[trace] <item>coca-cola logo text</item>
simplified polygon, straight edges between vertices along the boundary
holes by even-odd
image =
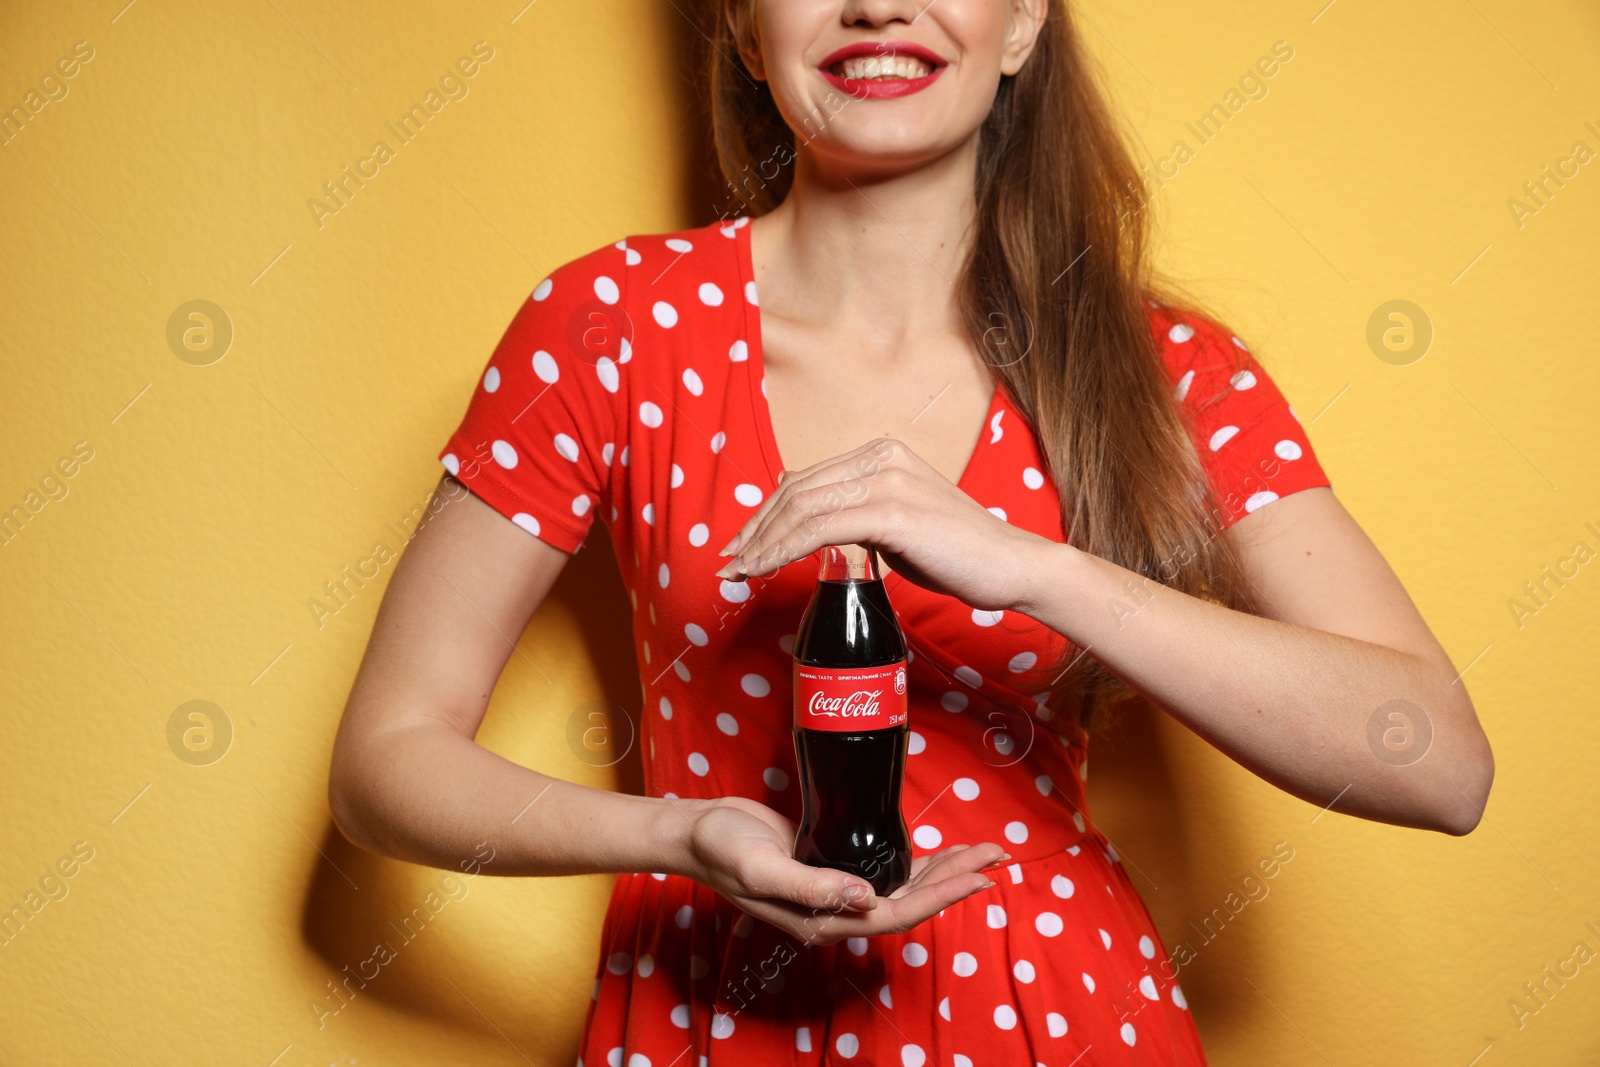
[[[847,696],[831,697],[821,691],[813,692],[808,709],[812,714],[826,715],[849,718],[854,717],[869,717],[877,714],[879,707],[878,698],[881,690],[859,690]]]

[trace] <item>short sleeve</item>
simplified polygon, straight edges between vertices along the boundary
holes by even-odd
[[[596,250],[556,268],[519,307],[477,381],[461,421],[437,456],[446,469],[474,494],[526,531],[569,554],[578,550],[590,532],[596,508],[609,501],[611,460],[616,444],[615,394],[618,386],[617,364],[628,361],[629,333],[623,299],[625,252],[621,242]]]
[[[1179,407],[1219,507],[1218,526],[1223,530],[1244,516],[1280,498],[1305,489],[1332,485],[1315,456],[1309,437],[1288,402],[1260,364],[1227,327],[1201,314],[1161,307],[1151,318]]]

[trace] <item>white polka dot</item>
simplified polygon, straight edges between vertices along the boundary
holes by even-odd
[[[916,967],[924,966],[928,959],[928,952],[925,946],[916,942],[909,942],[902,948],[902,958],[909,966]]]
[[[642,977],[648,977],[653,973],[655,962],[652,955],[648,954],[639,957],[637,964],[637,973]],[[664,880],[665,876],[664,874],[657,875],[653,874],[658,880]]]
[[[640,421],[646,426],[652,428],[660,427],[663,420],[663,414],[660,408],[654,402],[647,401],[640,403],[639,412]]]
[[[1245,502],[1246,513],[1252,512],[1265,505],[1279,499],[1278,494],[1270,491],[1262,491],[1251,495]]]
[[[1036,977],[1036,971],[1034,965],[1026,960],[1018,960],[1013,967],[1013,974],[1016,979],[1025,984],[1032,983]]]
[[[757,290],[753,280],[746,283],[744,289],[745,297],[748,303],[752,305],[758,305],[758,299]]]
[[[720,594],[724,600],[733,603],[741,603],[748,599],[751,594],[750,586],[745,582],[722,580],[719,587]]]
[[[709,527],[704,523],[696,523],[690,530],[688,534],[688,539],[691,545],[695,547],[700,547],[706,544],[709,537]]]
[[[1216,451],[1235,436],[1239,431],[1239,426],[1227,425],[1214,432],[1209,441],[1209,447],[1211,451]]]
[[[1037,655],[1030,651],[1024,651],[1012,657],[1008,664],[1008,669],[1013,673],[1021,673],[1033,668],[1037,662]]]
[[[658,567],[658,582],[660,587],[664,589],[668,587],[670,580],[670,572],[668,564],[664,562]]]
[[[792,655],[794,642],[797,635],[792,633],[781,636],[778,641],[779,648],[786,654]]]
[[[539,283],[532,292],[532,299],[536,301],[543,301],[549,296],[553,288],[553,283],[551,279],[547,278]]]
[[[613,442],[606,442],[602,448],[602,458],[603,462],[606,466],[610,466],[613,462],[615,446]]]
[[[978,672],[967,666],[963,665],[957,667],[953,673],[956,678],[969,686],[976,688],[982,686],[982,679]]]
[[[676,1026],[683,1029],[687,1029],[690,1024],[690,1009],[688,1004],[679,1004],[672,1009],[670,1015],[672,1023]]]
[[[1302,450],[1297,442],[1285,439],[1279,441],[1274,447],[1275,454],[1281,459],[1291,461],[1301,458]]]
[[[968,697],[963,693],[954,690],[945,692],[941,699],[941,705],[946,711],[954,713],[963,711],[968,705]]]
[[[902,1045],[901,1056],[902,1067],[924,1067],[927,1061],[926,1054],[922,1048],[915,1044]]]
[[[729,349],[729,359],[733,362],[744,362],[748,360],[749,354],[748,345],[746,341],[741,339],[734,342]]]
[[[976,957],[971,953],[963,951],[955,954],[952,961],[953,972],[959,977],[969,977],[975,973],[978,965]]]
[[[796,1029],[795,1037],[796,1049],[801,1052],[808,1052],[812,1051],[810,1027],[802,1026]]]
[[[696,623],[688,623],[684,628],[687,639],[694,645],[704,647],[708,642],[708,637],[706,631]]]
[[[1152,976],[1146,973],[1141,979],[1139,983],[1139,989],[1142,995],[1151,1000],[1160,1000],[1160,995]]]
[[[610,973],[618,975],[626,974],[632,968],[632,955],[626,952],[615,952],[608,959],[607,968]]]
[[[1055,895],[1064,899],[1072,897],[1075,891],[1075,886],[1071,879],[1058,873],[1051,879],[1051,889]]]
[[[913,832],[913,840],[916,845],[926,850],[937,849],[942,841],[942,834],[935,826],[924,824],[917,827]]]
[[[714,307],[723,304],[724,296],[720,288],[710,281],[700,284],[698,291],[699,298],[703,304]]]
[[[963,777],[955,780],[952,784],[952,791],[960,800],[969,801],[976,799],[980,793],[980,788],[977,781],[968,777]]]
[[[1042,936],[1053,937],[1058,936],[1064,928],[1064,923],[1058,914],[1048,911],[1040,913],[1036,918],[1035,925],[1036,929]]]
[[[1022,476],[1025,486],[1031,490],[1039,490],[1043,485],[1045,480],[1043,475],[1040,471],[1030,465],[1024,469]]]
[[[567,434],[562,433],[556,435],[554,439],[554,446],[558,454],[569,461],[575,462],[579,454],[579,449],[576,441]]]
[[[947,995],[940,1000],[938,1007],[939,1014],[947,1021],[951,1021],[951,1015],[949,1005],[949,999]],[[963,1057],[957,1056],[956,1059],[960,1061]]]
[[[753,673],[748,673],[742,676],[740,683],[742,690],[747,694],[756,698],[766,697],[771,692],[771,685],[763,676]]]
[[[688,367],[683,373],[682,380],[685,387],[693,396],[700,396],[703,392],[703,383],[696,371]]]
[[[1170,993],[1171,999],[1175,1006],[1181,1009],[1187,1009],[1187,1001],[1185,996],[1179,987],[1174,983]]]
[[[917,755],[924,751],[926,742],[924,736],[914,730],[909,732],[908,741],[908,755]]]
[[[726,441],[726,434],[720,431],[711,438],[710,443],[711,451],[715,454],[720,453]]]
[[[1111,937],[1108,931],[1100,927],[1098,931],[1104,947],[1109,951],[1111,944]]]
[[[846,944],[847,948],[853,955],[860,956],[864,955],[867,950],[868,944],[867,939],[863,937],[853,937],[847,939]]]
[[[672,463],[670,471],[670,488],[676,488],[682,485],[685,479],[684,473],[681,467],[677,463]]]
[[[1027,841],[1029,832],[1025,823],[1021,821],[1010,821],[1005,826],[1003,831],[1007,840],[1015,844],[1021,844]]]
[[[679,907],[676,912],[674,918],[675,925],[681,929],[688,929],[692,923],[694,912],[694,908],[690,905],[686,904]]]
[[[1081,811],[1074,811],[1072,818],[1075,828],[1081,833],[1086,832],[1086,824]]]
[[[528,532],[537,536],[540,532],[540,524],[536,518],[526,513],[520,512],[514,515],[512,519],[514,523]]]
[[[780,768],[770,767],[763,771],[763,780],[768,787],[776,791],[782,791],[788,787],[790,780],[786,772]]]
[[[1184,373],[1178,382],[1175,391],[1176,398],[1181,401],[1185,398],[1194,378],[1194,370],[1189,370]]]
[[[692,752],[689,756],[687,762],[691,771],[698,776],[705,776],[709,770],[709,763],[706,757],[702,754],[698,752]]]
[[[735,487],[734,495],[738,503],[747,507],[754,507],[759,505],[764,497],[762,490],[756,485],[748,483],[742,483]]]
[[[1092,976],[1085,972],[1081,976],[1082,981],[1087,990],[1091,993],[1095,992],[1096,984]]]
[[[1236,390],[1247,390],[1257,385],[1257,379],[1251,370],[1246,369],[1236,373],[1230,378],[1230,382]]]
[[[632,351],[631,341],[624,336],[619,343],[619,355],[617,361],[618,364],[626,364],[631,359]]]
[[[498,368],[491,366],[486,371],[483,378],[483,387],[486,392],[493,393],[498,389],[501,378]]]
[[[1136,1033],[1132,1024],[1125,1022],[1120,1029],[1120,1034],[1121,1038],[1125,1044],[1131,1047],[1135,1045],[1136,1041]]]
[[[714,1011],[710,1030],[712,1038],[725,1039],[732,1035],[736,1025],[732,1015]]]
[[[503,440],[495,440],[491,447],[492,456],[497,464],[506,469],[514,469],[518,462],[517,452],[511,444]]]
[[[990,507],[986,509],[1002,521],[1007,521],[1007,513],[1001,507]]]
[[[691,251],[693,247],[692,243],[687,240],[680,238],[670,238],[665,241],[666,247],[681,254]]]
[[[991,610],[973,609],[971,616],[974,623],[981,627],[987,627],[995,625],[1004,617],[1004,610]]]
[[[986,908],[986,923],[990,929],[1000,929],[1006,927],[1008,923],[1008,916],[1003,906],[996,904],[989,904]]]
[[[629,458],[630,446],[625,444],[620,455],[619,460],[620,464],[625,467],[629,465]]]
[[[652,1067],[651,1061],[645,1054],[639,1053],[634,1053],[628,1056],[627,1067]],[[621,1056],[622,1050],[619,1048],[614,1050],[618,1055],[617,1062],[615,1067],[621,1067]]]
[[[731,736],[737,735],[739,731],[739,727],[737,721],[731,714],[725,712],[717,714],[716,721],[719,730],[725,734]]]
[[[1052,1038],[1058,1038],[1064,1036],[1068,1031],[1068,1023],[1064,1016],[1056,1012],[1049,1012],[1046,1017],[1048,1032]]]
[[[446,470],[453,476],[458,475],[460,467],[459,458],[452,453],[448,453],[441,457],[441,461]]]
[[[653,526],[654,518],[654,508],[653,503],[646,503],[641,510],[641,515],[645,524]]]
[[[673,665],[674,671],[681,680],[688,683],[691,679],[690,671],[683,662],[681,658],[674,660]]]
[[[608,356],[600,356],[596,362],[595,368],[598,379],[604,388],[609,392],[613,393],[617,392],[619,385],[619,373],[615,364]]]
[[[1011,1030],[1016,1026],[1017,1020],[1016,1012],[1011,1006],[1003,1004],[996,1007],[993,1014],[995,1025],[1002,1030]]]
[[[541,350],[535,352],[532,358],[532,368],[539,379],[547,384],[554,384],[559,378],[559,368],[554,358],[546,351]]]
[[[835,1051],[842,1057],[848,1059],[854,1057],[859,1050],[859,1040],[855,1034],[847,1032],[839,1034],[835,1041]]]
[[[1053,788],[1053,779],[1048,775],[1041,775],[1035,777],[1035,785],[1037,790],[1044,796],[1048,796]]]
[[[652,307],[652,315],[656,322],[664,328],[670,328],[676,325],[678,318],[678,314],[675,308],[669,303],[665,301],[656,301]]]
[[[1168,334],[1169,338],[1173,341],[1179,343],[1186,342],[1192,338],[1195,332],[1193,327],[1184,323],[1178,323],[1171,327]]]
[[[574,515],[581,517],[587,513],[591,506],[591,501],[587,495],[579,495],[573,499],[571,506]]]
[[[1140,937],[1138,944],[1140,953],[1147,959],[1153,959],[1155,955],[1155,947],[1151,938],[1148,935]]]
[[[600,275],[595,279],[593,286],[596,297],[608,305],[617,303],[620,293],[617,283],[608,276]]]

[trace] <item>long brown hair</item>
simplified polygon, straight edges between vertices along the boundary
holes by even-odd
[[[976,185],[977,221],[957,296],[971,341],[1008,387],[1039,441],[1062,504],[1062,525],[1073,545],[1171,588],[1242,610],[1252,606],[1239,558],[1216,521],[1223,513],[1205,477],[1152,332],[1147,303],[1192,310],[1173,282],[1156,274],[1146,255],[1149,195],[1100,85],[1101,74],[1079,38],[1066,0],[1049,0],[1048,15],[1029,58],[1015,76],[1003,76],[979,139]],[[710,0],[705,64],[712,139],[723,178],[738,197],[740,214],[761,215],[781,203],[793,180],[794,136],[765,85],[738,65],[740,44],[753,49],[751,0],[737,0],[737,33],[723,16],[723,0]],[[1072,648],[1052,672],[1050,706],[1080,691],[1085,696],[1079,724],[1095,730],[1109,721],[1103,709],[1136,694],[1090,654]]]

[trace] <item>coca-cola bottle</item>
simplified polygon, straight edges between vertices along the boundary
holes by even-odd
[[[847,871],[868,881],[879,895],[891,893],[910,877],[911,847],[900,804],[909,737],[905,641],[886,594],[875,552],[858,544],[822,548],[819,579],[793,642],[794,738],[804,809],[793,858],[810,865]]]

